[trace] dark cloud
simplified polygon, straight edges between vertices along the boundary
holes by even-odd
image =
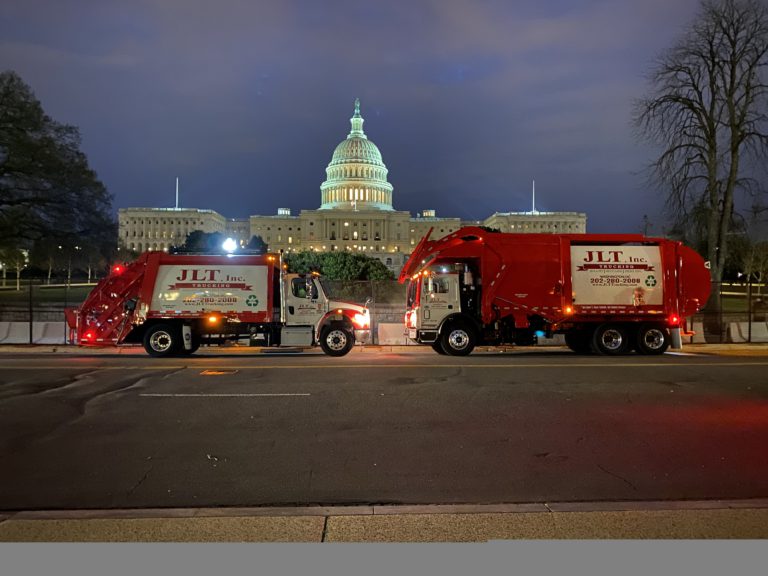
[[[660,223],[660,198],[638,174],[652,153],[634,141],[630,124],[631,102],[645,90],[644,74],[655,56],[672,43],[697,10],[698,0],[598,1],[495,1],[425,0],[409,2],[246,0],[217,1],[143,0],[127,2],[30,0],[0,7],[0,68],[16,70],[32,85],[47,111],[57,119],[80,126],[91,163],[115,196],[116,207],[172,205],[175,176],[180,177],[184,205],[216,210],[228,216],[275,213],[276,207],[317,208],[324,171],[335,145],[347,135],[354,97],[361,97],[366,133],[380,147],[395,187],[395,207],[414,212],[434,207],[440,215],[479,219],[495,211],[528,209],[532,179],[537,179],[537,209],[587,211],[590,231],[636,231],[645,212]]]

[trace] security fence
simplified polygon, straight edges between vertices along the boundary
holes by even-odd
[[[22,278],[17,288],[16,278],[0,279],[0,343],[67,343],[68,333],[65,326],[64,308],[78,306],[84,301],[94,284],[88,284],[86,278],[72,278],[68,284],[65,278]],[[725,283],[716,286],[705,308],[690,320],[687,329],[696,333],[685,338],[683,342],[712,343],[768,342],[768,288],[763,284],[741,283]],[[394,330],[398,324],[402,326],[405,307],[406,287],[394,281],[327,281],[333,299],[363,304],[370,298],[369,306],[372,322],[372,342],[377,345],[380,325],[385,324]]]
[[[713,285],[713,291],[707,304],[699,314],[695,315],[689,328],[696,332],[690,341],[706,343],[763,343],[768,342],[768,291],[765,284],[746,282],[744,283],[724,283]]]
[[[67,344],[69,336],[65,323],[64,309],[82,304],[95,284],[87,282],[87,278],[58,278],[21,278],[18,284],[15,278],[7,277],[4,283],[0,277],[0,344],[25,343]],[[363,304],[370,299],[369,308],[371,312],[373,343],[377,343],[378,324],[402,323],[406,288],[395,281],[358,281],[354,282],[332,281],[326,283],[330,288],[332,299]]]

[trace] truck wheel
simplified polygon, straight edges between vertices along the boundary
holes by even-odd
[[[320,339],[320,345],[324,353],[328,355],[337,357],[346,355],[352,348],[354,344],[354,336],[352,332],[340,326],[333,326],[323,328]]]
[[[626,353],[629,348],[629,343],[628,332],[626,328],[617,324],[603,324],[595,330],[592,340],[592,348],[597,354],[612,355],[618,355]]]
[[[473,329],[462,322],[454,322],[443,328],[440,338],[440,343],[444,352],[448,355],[455,356],[465,356],[470,354],[474,348],[476,339]]]
[[[670,335],[666,328],[661,326],[647,325],[643,325],[638,331],[636,343],[637,351],[642,354],[649,355],[657,355],[662,354],[666,351],[670,344]]]
[[[584,355],[592,353],[591,342],[592,335],[590,331],[584,330],[576,330],[565,333],[565,343],[575,353]]]
[[[145,350],[150,356],[157,357],[165,357],[177,354],[183,346],[181,339],[180,330],[176,326],[169,324],[158,324],[149,328],[144,336],[143,343]]]
[[[437,340],[431,344],[432,349],[436,352],[441,355],[446,355],[446,352],[443,350],[442,345],[440,340],[439,339]]]

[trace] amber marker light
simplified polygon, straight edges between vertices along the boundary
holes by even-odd
[[[573,309],[572,306],[566,306],[564,309],[564,313],[567,315],[569,315],[573,313]]]
[[[219,318],[217,316],[213,316],[213,315],[208,317],[208,321],[210,324],[214,324],[218,322]]]

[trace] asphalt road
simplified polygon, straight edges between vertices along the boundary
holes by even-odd
[[[768,498],[768,358],[696,355],[580,357],[563,350],[478,354],[465,358],[443,357],[421,349],[399,353],[364,351],[337,360],[318,353],[289,354],[207,353],[189,358],[158,360],[142,355],[0,354],[0,510],[287,505],[496,503]]]

